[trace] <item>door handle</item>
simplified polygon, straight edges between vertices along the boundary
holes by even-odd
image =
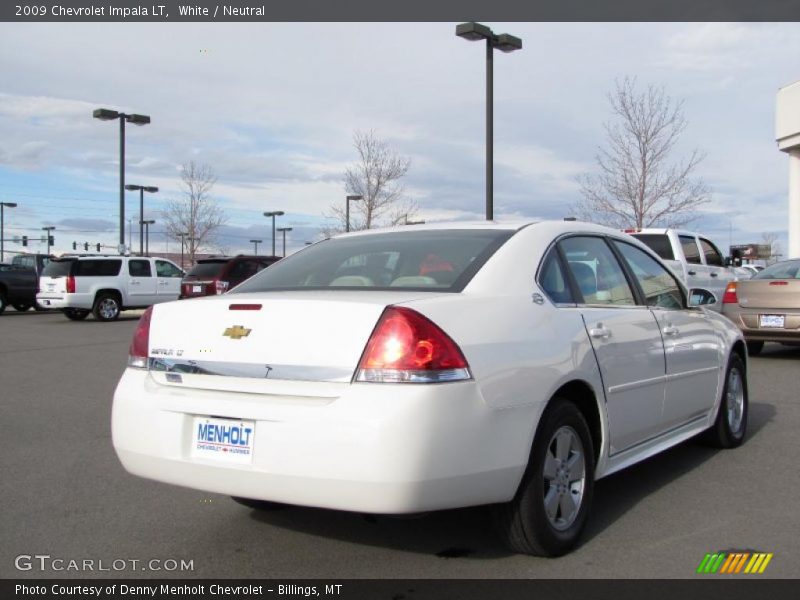
[[[607,339],[611,337],[611,331],[603,326],[602,324],[599,324],[598,327],[590,329],[589,332],[590,337],[597,339]]]
[[[131,280],[130,283],[130,285],[140,285],[140,283],[139,281]]]
[[[689,272],[688,270],[688,275],[694,276],[695,274],[696,276],[696,271],[690,270]]]
[[[673,336],[671,335],[676,335],[679,333],[679,329],[676,327],[672,325],[666,325],[662,330],[663,334]]]
[[[711,275],[710,276],[715,278],[719,276],[718,273],[714,272],[713,272],[709,274]]]

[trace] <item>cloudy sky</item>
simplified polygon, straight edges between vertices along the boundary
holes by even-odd
[[[262,238],[268,246],[271,234],[263,211],[285,210],[278,226],[295,227],[286,240],[289,252],[316,238],[331,204],[344,202],[343,170],[354,161],[353,130],[373,130],[413,162],[405,183],[407,195],[421,206],[420,217],[427,220],[482,218],[484,202],[484,47],[454,37],[454,23],[402,24],[159,23],[43,24],[1,23],[0,28],[0,200],[20,205],[6,211],[6,239],[18,235],[39,236],[42,225],[56,225],[56,250],[71,250],[72,241],[116,245],[118,237],[118,126],[90,118],[93,108],[103,107],[151,115],[151,125],[127,128],[127,183],[159,186],[159,194],[146,197],[146,217],[158,221],[151,231],[151,249],[165,249],[160,214],[166,201],[180,197],[179,165],[191,159],[211,166],[219,178],[213,192],[230,219],[215,248],[230,252],[251,251],[250,239]],[[618,77],[635,76],[641,84],[663,85],[673,97],[684,99],[688,126],[678,153],[698,148],[708,155],[699,170],[714,194],[695,226],[721,245],[759,241],[763,232],[777,232],[786,249],[788,161],[773,141],[776,90],[800,79],[800,24],[576,24],[488,23],[497,32],[509,32],[524,39],[524,51],[495,57],[495,214],[497,218],[563,218],[578,195],[577,175],[593,171],[596,149],[604,143],[603,124],[610,117],[606,95]],[[128,193],[126,216],[138,218],[138,194]],[[6,250],[20,249],[7,241]]]

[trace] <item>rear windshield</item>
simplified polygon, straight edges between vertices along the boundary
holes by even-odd
[[[73,274],[77,276],[115,276],[119,274],[122,261],[117,259],[103,260],[93,260],[78,260]]]
[[[233,293],[309,289],[393,290],[402,289],[451,292],[460,292],[485,262],[514,232],[506,230],[437,230],[433,231],[395,232],[328,240],[309,247],[276,263],[236,288]]]
[[[64,277],[70,274],[70,267],[77,261],[73,260],[55,260],[49,262],[45,267],[42,273],[42,276],[49,277]]]
[[[197,263],[188,273],[187,276],[194,277],[218,277],[226,263],[227,265],[228,260],[223,260],[221,261],[206,261]]]
[[[675,259],[670,240],[666,234],[633,234],[635,237],[646,245],[660,257],[665,260],[673,260]]]
[[[793,261],[788,261],[777,263],[766,268],[754,275],[752,279],[800,279],[800,260],[791,260]]]

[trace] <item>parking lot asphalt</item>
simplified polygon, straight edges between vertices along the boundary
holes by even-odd
[[[775,553],[763,577],[797,577],[800,570],[800,476],[798,472],[800,417],[800,349],[770,344],[750,363],[750,421],[747,441],[739,450],[713,450],[691,441],[597,483],[593,510],[580,547],[570,555],[553,560],[511,554],[494,538],[484,508],[438,512],[415,518],[391,518],[296,507],[256,512],[221,496],[148,481],[128,474],[118,463],[110,441],[110,415],[113,390],[125,364],[128,347],[138,316],[125,313],[117,323],[71,322],[58,313],[17,313],[11,308],[0,316],[0,406],[2,491],[0,577],[122,577],[421,578],[702,578],[695,571],[706,553],[737,550]],[[94,571],[17,570],[14,559],[21,555],[50,555],[51,559],[93,561]],[[192,560],[192,571],[143,571],[141,565],[152,559]],[[119,560],[129,561],[122,570],[97,571]]]

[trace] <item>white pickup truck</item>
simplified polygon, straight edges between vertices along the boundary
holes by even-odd
[[[709,290],[717,300],[713,303],[705,306],[720,313],[722,306],[722,300],[727,283],[740,279],[747,279],[752,275],[733,265],[733,260],[725,257],[711,241],[701,235],[686,231],[671,229],[626,229],[625,232],[637,238],[660,256],[664,261],[681,279],[689,289],[696,288]]]

